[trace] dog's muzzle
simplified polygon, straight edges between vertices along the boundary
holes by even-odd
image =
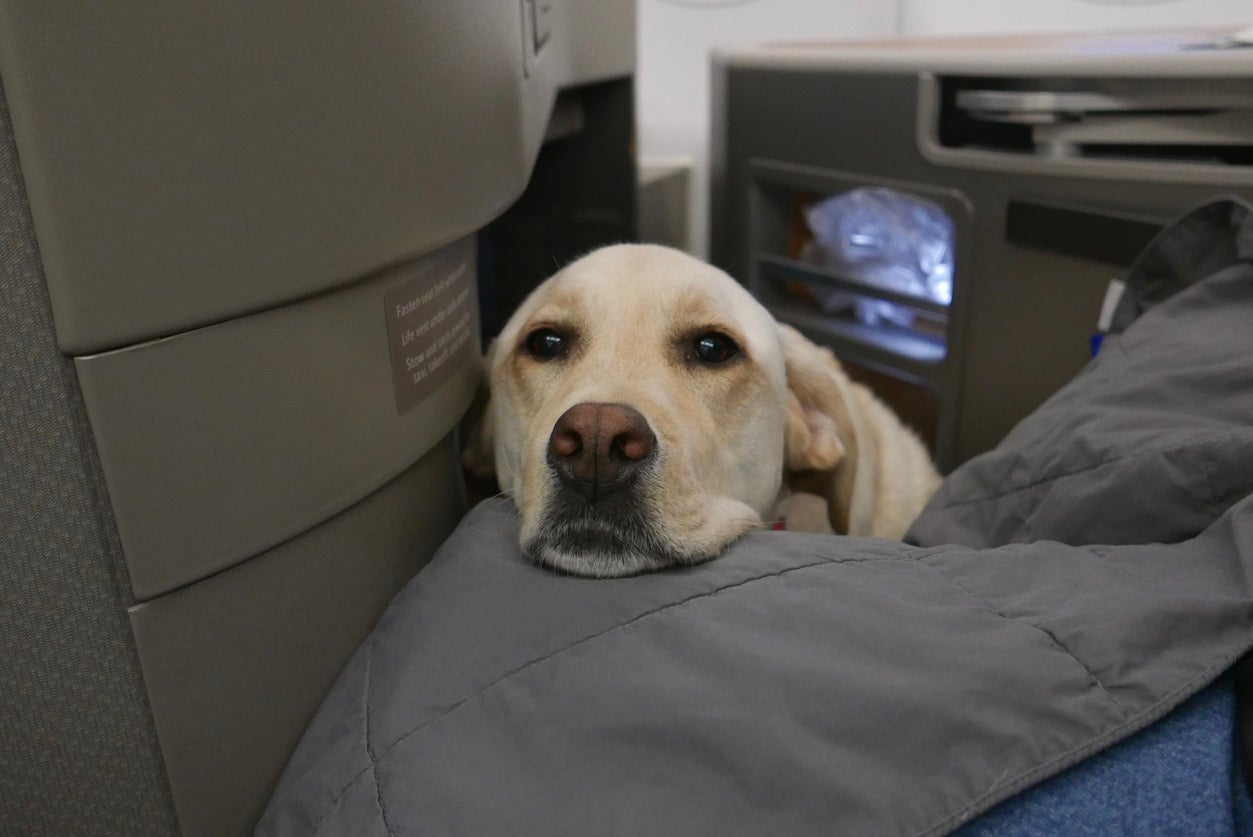
[[[580,403],[567,410],[555,423],[548,442],[547,461],[553,477],[553,494],[547,501],[539,523],[522,547],[535,560],[556,569],[586,576],[622,576],[682,562],[660,535],[652,508],[650,473],[658,466],[657,439],[643,415],[626,404]]]

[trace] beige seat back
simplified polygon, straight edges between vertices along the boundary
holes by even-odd
[[[0,129],[0,602],[0,834],[226,834],[249,833],[292,748],[339,669],[393,593],[423,564],[465,511],[453,430],[478,384],[479,336],[474,234],[520,195],[544,137],[559,87],[631,60],[631,42],[611,30],[632,4],[457,2],[197,3],[0,0],[0,77],[7,102]],[[594,36],[610,46],[587,51]]]

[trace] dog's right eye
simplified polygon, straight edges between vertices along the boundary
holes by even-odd
[[[541,328],[529,334],[524,344],[528,353],[538,359],[550,359],[564,355],[567,350],[567,338],[550,328]]]
[[[695,357],[705,364],[714,365],[724,364],[739,353],[739,348],[731,338],[718,332],[711,331],[698,336],[693,343],[693,349]]]

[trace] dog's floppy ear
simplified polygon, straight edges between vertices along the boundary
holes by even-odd
[[[846,450],[835,415],[840,408],[841,400],[831,379],[828,365],[837,363],[829,351],[817,347],[789,326],[780,324],[788,387],[786,422],[785,452],[788,470],[832,470],[845,458]]]
[[[483,373],[476,396],[463,421],[464,446],[462,457],[463,466],[470,475],[480,480],[494,480],[495,474],[494,427],[490,391],[490,376],[496,344],[494,340],[486,351],[483,364]]]
[[[787,398],[785,452],[788,469],[793,471],[810,470],[831,470],[845,457],[845,448],[841,441],[838,427],[831,417],[816,407],[813,399],[803,399],[792,386],[793,376],[789,371],[789,388]],[[801,384],[800,388],[803,392],[805,387]]]
[[[785,476],[793,487],[823,496],[828,504],[830,521],[835,532],[845,534],[859,528],[864,509],[854,510],[855,486],[859,465],[860,423],[855,412],[853,386],[830,350],[815,345],[790,326],[779,324],[784,355],[788,389],[785,453],[788,472]],[[863,495],[867,485],[858,486]]]

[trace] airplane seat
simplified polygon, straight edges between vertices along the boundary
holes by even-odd
[[[299,737],[341,668],[396,591],[427,561],[467,508],[454,428],[474,397],[480,373],[476,234],[522,194],[549,129],[559,92],[631,75],[634,3],[351,1],[200,4],[0,1],[0,662],[0,834],[249,834]]]

